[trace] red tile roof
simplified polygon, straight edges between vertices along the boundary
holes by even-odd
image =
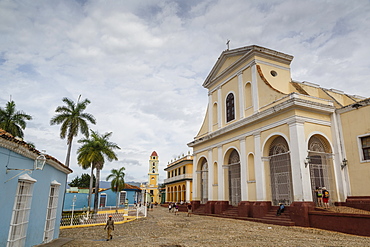
[[[157,151],[153,151],[151,155],[152,156],[158,156],[156,152]]]
[[[18,144],[19,146],[24,148],[26,150],[31,153],[33,153],[36,155],[40,155],[41,153],[40,151],[32,147],[21,139],[21,138],[14,137],[14,136],[4,130],[0,128],[0,138],[1,138],[12,143]],[[46,159],[50,161],[52,161],[57,164],[57,166],[63,170],[67,169],[69,172],[67,173],[72,173],[73,171],[68,167],[55,158],[49,155],[45,154]]]

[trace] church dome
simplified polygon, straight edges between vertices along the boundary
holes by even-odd
[[[151,155],[152,156],[158,156],[156,152],[157,151],[153,151]]]

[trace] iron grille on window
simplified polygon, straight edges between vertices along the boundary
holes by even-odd
[[[283,137],[279,136],[280,137],[275,138],[271,144],[269,152],[270,164],[270,177],[271,181],[272,201],[273,205],[278,205],[279,203],[283,203],[287,205],[291,204],[293,200],[293,190],[291,172],[291,167],[289,147],[286,141]]]
[[[241,200],[241,196],[240,167],[240,158],[238,152],[235,150],[233,150],[230,155],[228,163],[229,167],[228,171],[229,183],[229,194],[230,204],[234,206],[237,206]]]
[[[308,147],[309,151],[308,155],[310,158],[310,165],[309,165],[311,184],[311,189],[313,198],[317,197],[316,196],[316,188],[320,188],[324,187],[328,190],[330,194],[334,195],[334,191],[331,189],[333,181],[332,182],[331,167],[331,162],[332,156],[330,146],[326,143],[325,139],[320,136],[316,135],[310,138]]]
[[[201,176],[201,191],[202,203],[205,204],[208,200],[208,164],[206,160],[204,160],[202,165]]]

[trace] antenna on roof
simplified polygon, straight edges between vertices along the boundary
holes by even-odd
[[[227,40],[226,44],[227,46],[227,50],[229,50],[229,46],[230,40]]]

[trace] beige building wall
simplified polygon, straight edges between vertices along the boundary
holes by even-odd
[[[357,108],[348,107],[344,112],[340,114],[341,123],[343,132],[344,146],[346,154],[344,158],[348,159],[348,166],[343,169],[348,169],[350,176],[349,178],[350,182],[351,194],[354,196],[361,196],[370,195],[370,187],[366,184],[370,177],[370,160],[364,160],[363,155],[361,141],[361,137],[370,136],[370,105],[363,103],[361,107]]]

